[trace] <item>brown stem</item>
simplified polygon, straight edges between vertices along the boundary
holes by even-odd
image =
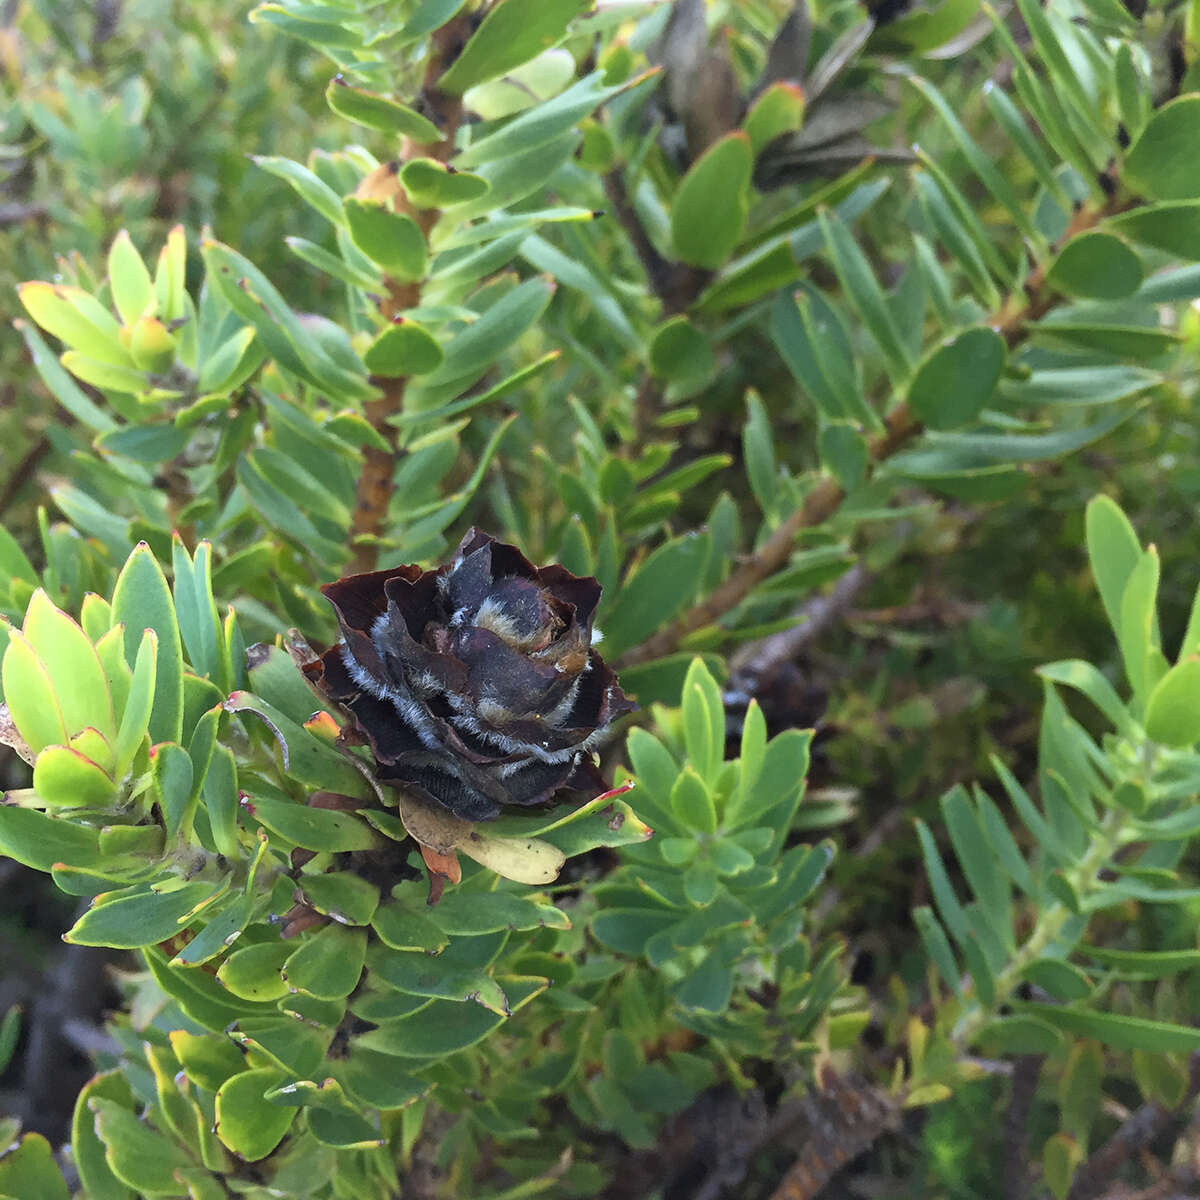
[[[662,303],[665,316],[675,315],[687,309],[712,277],[713,272],[669,261],[659,254],[651,242],[627,192],[623,175],[619,169],[613,169],[604,176],[604,189],[610,207],[629,237],[634,250],[646,273],[651,289]]]
[[[1028,1144],[1028,1123],[1044,1058],[1044,1055],[1024,1054],[1014,1060],[1009,1102],[1005,1114],[1004,1129],[1003,1182],[1005,1200],[1027,1200],[1031,1193],[1029,1175]]]
[[[825,522],[836,513],[847,493],[831,476],[823,476],[809,493],[801,507],[789,515],[776,529],[766,542],[714,591],[667,626],[621,656],[621,667],[647,662],[674,653],[685,636],[714,623],[744,600],[757,586],[789,562],[797,534]],[[1027,330],[1062,300],[1047,284],[1045,264],[1036,267],[1024,284],[1025,301],[1009,302],[990,321],[1012,350],[1027,336]],[[903,448],[923,430],[906,402],[899,402],[885,418],[885,430],[870,441],[867,461],[876,467]],[[1111,201],[1100,207],[1085,207],[1076,212],[1064,234],[1064,241],[1094,226],[1105,218],[1132,207],[1135,200]]]
[[[6,511],[35,474],[40,463],[51,452],[52,446],[49,438],[43,434],[28,450],[10,474],[0,492],[0,513]]]
[[[802,529],[822,524],[836,512],[846,495],[844,489],[831,476],[826,476],[809,492],[803,504],[783,521],[757,552],[702,601],[669,625],[626,653],[621,660],[624,666],[650,661],[673,652],[685,636],[714,622],[730,611],[766,579],[784,566],[790,559],[796,537]],[[901,402],[887,417],[885,430],[872,439],[869,448],[870,461],[879,463],[892,455],[911,439],[921,428],[906,404]]]
[[[384,531],[395,486],[395,473],[399,450],[399,434],[391,419],[402,411],[407,377],[373,379],[382,395],[366,404],[363,414],[388,447],[367,447],[356,490],[356,499],[349,532],[353,551],[351,571],[357,573],[372,571],[378,563],[377,539]],[[463,113],[461,98],[441,92],[436,84],[459,53],[470,31],[469,14],[460,14],[434,33],[421,96],[432,119],[440,125],[441,139],[424,145],[406,141],[400,158],[429,157],[445,163],[450,158]],[[387,279],[384,293],[377,302],[378,312],[387,322],[420,303],[421,283],[400,284]],[[436,210],[409,211],[402,190],[396,187],[396,208],[410,212],[427,238],[439,214]]]
[[[827,1068],[816,1087],[804,1101],[803,1123],[795,1140],[802,1147],[796,1159],[772,1194],[771,1200],[814,1200],[843,1168],[868,1149],[883,1135],[899,1129],[902,1109],[896,1098],[853,1076],[839,1077]]]
[[[1162,1135],[1181,1111],[1190,1105],[1200,1093],[1200,1050],[1190,1055],[1188,1084],[1181,1104],[1171,1110],[1153,1101],[1144,1104],[1127,1118],[1107,1142],[1093,1153],[1077,1170],[1067,1200],[1093,1200],[1104,1195],[1113,1182],[1117,1172],[1125,1161]]]
[[[758,693],[761,681],[769,677],[780,665],[796,658],[802,650],[822,637],[851,607],[858,596],[873,578],[862,562],[858,562],[839,578],[831,590],[811,598],[795,613],[795,623],[762,639],[744,645],[730,660],[729,690],[754,695]]]

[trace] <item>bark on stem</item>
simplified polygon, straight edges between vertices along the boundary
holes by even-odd
[[[398,431],[390,420],[402,411],[407,377],[373,379],[383,394],[365,405],[364,416],[387,444],[387,449],[367,446],[357,485],[350,530],[353,556],[349,571],[356,574],[374,570],[378,560],[378,539],[386,529],[390,504],[394,492],[396,463],[399,453]],[[444,162],[450,159],[463,113],[461,98],[440,92],[436,84],[460,51],[470,31],[468,16],[461,14],[434,33],[422,93],[429,115],[439,125],[442,136],[436,143],[418,144],[405,140],[400,160],[426,156]],[[421,283],[398,284],[387,279],[384,293],[377,302],[378,312],[388,322],[420,302]],[[436,210],[409,211],[427,238],[440,213]],[[398,209],[407,209],[401,191]]]

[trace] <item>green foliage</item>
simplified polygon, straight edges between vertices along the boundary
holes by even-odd
[[[1200,785],[1194,720],[1197,692],[1186,642],[1174,667],[1163,657],[1154,600],[1158,558],[1142,550],[1127,518],[1108,497],[1094,498],[1087,513],[1088,547],[1093,571],[1126,667],[1128,700],[1091,664],[1076,659],[1043,667],[1046,695],[1039,740],[1038,780],[1040,807],[999,759],[994,766],[1030,850],[1021,849],[1001,808],[984,791],[956,788],[941,799],[942,817],[971,900],[963,904],[930,829],[917,822],[934,905],[914,913],[923,943],[952,997],[938,1010],[942,1033],[952,1044],[1077,1060],[1092,1045],[1133,1057],[1133,1074],[1142,1082],[1138,1056],[1150,1056],[1165,1069],[1179,1071],[1200,1042],[1187,1020],[1187,1004],[1163,989],[1163,982],[1191,969],[1191,952],[1136,948],[1136,921],[1111,916],[1122,906],[1176,906],[1190,914],[1199,892],[1187,882],[1184,860],[1199,827],[1192,800]],[[1071,1125],[1070,1108],[1061,1102],[1065,1128],[1047,1143],[1046,1177],[1056,1194],[1065,1194],[1086,1146],[1091,1120],[1081,1129]],[[1090,701],[1110,731],[1098,740],[1068,710],[1059,692],[1065,687]],[[1026,897],[1036,920],[1018,934],[1013,889]],[[1083,1090],[1095,1098],[1102,1068]]]
[[[246,11],[182,4],[166,40],[161,5],[131,3],[106,33],[78,5],[22,5],[1,42],[5,138],[29,229],[0,234],[0,257],[26,359],[6,380],[36,423],[11,443],[48,488],[0,529],[0,741],[24,761],[0,805],[0,851],[87,904],[65,941],[137,952],[101,1071],[78,1095],[70,1152],[86,1195],[390,1197],[430,1170],[443,1197],[598,1196],[619,1175],[618,1147],[651,1149],[671,1120],[727,1085],[775,1097],[852,1063],[891,1107],[931,1108],[912,1188],[960,1186],[938,1148],[983,1127],[979,1055],[1044,1055],[1035,1154],[1045,1189],[1061,1196],[1105,1127],[1105,1090],[1178,1106],[1194,1049],[1200,601],[1177,591],[1181,554],[1157,508],[1194,509],[1196,442],[1186,367],[1200,345],[1194,46],[1178,6],[1019,2],[1007,18],[952,0],[868,19],[848,0],[755,4],[283,0]],[[602,796],[470,825],[378,778],[374,758],[302,668],[338,634],[319,585],[389,564],[440,562],[473,522],[601,584],[601,650],[644,709],[595,742],[622,782]],[[913,577],[995,583],[954,641],[856,613],[823,729],[795,697],[776,712],[772,685],[745,674],[771,636],[817,617],[850,570],[875,575],[895,614]],[[45,1140],[6,1127],[0,1194],[68,1195]],[[915,811],[872,868],[834,850],[882,795]],[[1035,651],[1047,657],[1040,729],[1011,746],[993,733],[1032,703],[1020,676]],[[918,953],[882,946],[916,874]],[[1099,606],[1053,555],[1085,540]],[[1099,473],[1130,510],[1101,495],[1064,535],[1048,513],[1079,512]],[[848,981],[872,952],[893,975],[868,993]],[[962,782],[998,750],[1001,796]],[[868,1019],[886,1029],[887,1055],[858,1043]],[[0,1028],[0,1064],[17,1045],[13,1015]],[[1144,550],[1134,524],[1165,531]]]

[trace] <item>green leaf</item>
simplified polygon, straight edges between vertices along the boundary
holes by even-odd
[[[102,859],[97,831],[91,827],[35,810],[7,804],[0,806],[0,853],[38,871],[48,873],[56,862],[76,868],[96,867]]]
[[[818,216],[835,271],[844,290],[866,328],[879,347],[888,365],[889,372],[894,380],[903,380],[910,374],[912,366],[911,354],[896,325],[869,261],[843,222],[825,209]]]
[[[752,492],[765,516],[773,513],[779,483],[771,423],[764,404],[756,392],[749,390],[746,395],[747,418],[742,437],[743,452],[747,475]]]
[[[89,398],[61,366],[57,358],[48,348],[34,326],[22,319],[12,322],[23,337],[35,370],[55,399],[84,426],[99,431],[116,430],[116,421]]]
[[[1122,600],[1128,580],[1141,556],[1141,547],[1130,522],[1114,501],[1102,495],[1093,498],[1086,508],[1086,540],[1092,572],[1111,626],[1116,631],[1120,629]]]
[[[281,977],[280,972],[285,962],[295,950],[293,944],[279,940],[251,945],[236,950],[226,958],[217,971],[217,979],[233,995],[252,1001],[270,1001],[280,999],[289,994],[288,986]]]
[[[378,839],[369,826],[353,814],[308,806],[295,801],[273,798],[261,794],[257,787],[244,803],[247,812],[268,829],[298,846],[320,852],[338,852],[370,849],[378,844]]]
[[[733,972],[729,966],[719,961],[715,955],[709,955],[673,988],[674,994],[681,1006],[690,1010],[711,1013],[722,1013],[728,1008],[733,988]]]
[[[607,657],[615,658],[663,626],[689,603],[703,575],[710,551],[711,539],[709,534],[688,533],[657,548],[622,586],[602,622]]]
[[[919,365],[908,392],[908,402],[916,417],[933,430],[951,430],[973,422],[990,401],[1003,370],[1006,357],[1005,339],[989,327],[978,327],[963,332],[944,342]]]
[[[372,918],[373,928],[383,943],[397,950],[420,951],[431,954],[438,954],[449,942],[448,936],[440,924],[424,913],[416,911],[402,904],[393,902],[379,907]],[[442,897],[447,900],[453,899],[455,892]]]
[[[189,554],[179,535],[175,534],[172,541],[174,584],[174,602],[183,643],[187,651],[188,658],[197,674],[217,681],[219,674],[219,650],[220,624],[212,589],[211,567],[212,555],[211,543],[205,540],[198,543],[194,556]]]
[[[21,304],[39,326],[88,359],[119,368],[132,369],[132,358],[119,339],[120,326],[108,311],[83,290],[75,286],[35,281],[18,285],[18,297]]]
[[[1133,241],[1161,250],[1190,262],[1200,261],[1200,201],[1184,200],[1158,204],[1144,204],[1105,222],[1103,228]]]
[[[354,123],[385,132],[409,137],[418,144],[431,144],[441,141],[441,135],[436,125],[411,108],[392,99],[351,85],[339,74],[332,79],[325,93],[327,102],[333,112]]]
[[[708,338],[685,316],[680,315],[668,319],[652,332],[649,344],[649,366],[654,375],[690,390],[702,386],[711,376],[715,368],[715,358]]]
[[[344,10],[325,5],[306,5],[306,16],[297,16],[280,4],[267,3],[259,5],[249,13],[250,22],[271,26],[315,49],[328,53],[332,51],[358,51],[362,43],[362,34],[344,21]]]
[[[159,943],[181,932],[181,922],[199,906],[217,894],[217,884],[196,881],[182,884],[176,890],[159,893],[142,884],[129,895],[118,893],[111,900],[101,895],[63,937],[70,944],[127,949],[134,949]]]
[[[503,988],[483,970],[446,961],[449,954],[434,958],[424,954],[388,950],[372,954],[369,966],[372,974],[398,990],[412,995],[461,1002],[473,1002],[498,1015],[509,1016],[508,1002]],[[452,949],[462,943],[455,942]]]
[[[780,135],[800,129],[804,119],[806,103],[803,88],[796,83],[781,81],[772,84],[764,90],[749,110],[743,122],[743,129],[750,139],[753,154],[757,157],[768,143]]]
[[[998,937],[1011,948],[1013,939],[1010,911],[1010,891],[1007,879],[1000,869],[995,852],[988,843],[978,817],[963,786],[958,785],[942,798],[941,805],[944,820],[955,851],[971,889],[978,899],[982,914]]]
[[[485,178],[467,171],[450,167],[432,158],[414,158],[407,161],[401,170],[400,178],[410,204],[417,209],[438,209],[480,198],[490,190],[490,185]]]
[[[178,1028],[168,1034],[171,1047],[191,1082],[211,1092],[216,1092],[224,1081],[245,1067],[244,1057],[225,1035],[196,1034]]]
[[[685,678],[682,696],[682,718],[685,746],[689,762],[709,785],[715,787],[724,757],[725,717],[720,688],[700,657],[695,657]]]
[[[1121,238],[1111,233],[1093,230],[1076,235],[1063,247],[1048,269],[1046,282],[1072,295],[1091,299],[1108,300],[1119,299],[1132,294],[1141,286],[1145,274],[1141,259]]]
[[[355,1039],[356,1047],[395,1057],[437,1060],[477,1043],[503,1024],[507,1018],[477,1004],[466,1004],[453,1001],[435,1001],[410,1015],[382,1023],[378,1028]],[[496,981],[504,990],[510,1010],[515,1013],[548,986],[548,980],[539,977],[498,976]]]
[[[1192,657],[1180,662],[1169,670],[1155,685],[1147,700],[1145,726],[1147,736],[1164,745],[1181,748],[1190,746],[1200,740],[1200,658]]]
[[[767,748],[767,724],[757,699],[751,699],[744,718],[739,753],[739,770],[737,790],[726,805],[726,819],[731,825],[745,826],[741,815],[748,807],[764,768]]]
[[[394,1059],[364,1049],[353,1042],[348,1057],[341,1065],[340,1076],[345,1087],[366,1104],[383,1109],[403,1109],[414,1103],[429,1091],[433,1085],[429,1081],[398,1073]]]
[[[1067,1200],[1076,1169],[1085,1156],[1084,1149],[1071,1134],[1059,1130],[1048,1138],[1042,1150],[1042,1173],[1046,1184],[1055,1200]]]
[[[555,45],[565,36],[568,23],[587,7],[586,0],[505,0],[490,9],[463,49],[437,83],[438,89],[450,95],[461,95],[471,87],[502,75]]]
[[[999,1017],[985,1024],[976,1035],[975,1041],[983,1052],[1001,1055],[1036,1054],[1043,1055],[1055,1053],[1063,1046],[1063,1036],[1050,1024],[1033,1016],[1021,1015]]]
[[[104,391],[137,394],[147,392],[151,386],[151,379],[148,373],[125,365],[110,363],[75,350],[68,350],[61,355],[62,364],[70,373],[82,381]]]
[[[128,346],[138,368],[154,375],[166,373],[175,364],[178,345],[175,337],[162,322],[153,317],[145,316],[138,319],[129,332]]]
[[[131,240],[126,230],[120,230],[111,244],[107,262],[109,282],[115,306],[125,325],[131,325],[144,315],[154,315],[157,306],[153,282],[144,262]]]
[[[33,785],[40,798],[49,806],[102,807],[110,803],[116,795],[116,786],[111,778],[100,766],[80,752],[60,745],[46,748],[39,755],[34,768]]]
[[[7,577],[12,582],[22,582],[28,584],[30,588],[38,588],[39,579],[31,563],[19,544],[9,531],[0,525],[0,583]],[[88,604],[88,599],[85,595],[84,604]]]
[[[920,906],[913,910],[914,923],[929,958],[938,969],[952,993],[959,994],[962,989],[962,981],[957,966],[952,948],[941,924],[928,906]]]
[[[128,1083],[118,1069],[93,1076],[82,1088],[77,1098],[73,1116],[71,1134],[72,1156],[82,1183],[92,1200],[136,1200],[135,1193],[115,1176],[107,1161],[104,1144],[96,1134],[94,1115],[89,1103],[94,1099],[104,1099],[132,1110],[134,1101]]]
[[[369,924],[379,904],[379,888],[353,871],[339,871],[303,876],[299,882],[308,901],[316,910],[342,924],[359,926]]]
[[[715,862],[709,859],[702,859],[692,863],[683,874],[683,888],[684,896],[691,905],[699,907],[707,907],[716,899],[719,883],[719,876]]]
[[[1129,576],[1122,597],[1117,635],[1126,674],[1135,695],[1144,703],[1157,680],[1153,676],[1152,656],[1157,647],[1157,628],[1156,605],[1160,571],[1159,559],[1155,547],[1142,553]]]
[[[295,1118],[297,1109],[271,1105],[264,1100],[265,1092],[280,1085],[285,1079],[275,1068],[260,1068],[235,1074],[221,1086],[215,1097],[216,1127],[217,1136],[223,1144],[245,1161],[252,1162],[265,1158],[283,1139]]]
[[[364,364],[372,374],[384,377],[394,377],[429,374],[441,366],[444,359],[442,347],[435,337],[422,326],[408,319],[402,319],[382,330],[364,354]]]
[[[156,674],[159,655],[157,635],[153,629],[145,629],[139,645],[122,707],[122,716],[115,743],[116,763],[115,776],[122,779],[128,770],[149,729],[156,691]],[[123,639],[122,627],[118,626],[112,632]]]
[[[270,731],[279,747],[288,774],[316,788],[353,796],[364,794],[367,786],[362,774],[337,750],[311,733],[300,724],[260,697],[248,692],[238,690],[231,693],[225,704],[228,711],[254,714]],[[312,712],[321,706],[314,697]]]
[[[260,643],[250,648],[247,654],[249,683],[255,695],[267,701],[294,723],[301,724],[307,721],[318,711],[336,712],[330,702],[314,691],[288,652],[279,646]]]
[[[1020,1011],[1034,1015],[1056,1028],[1080,1037],[1090,1038],[1118,1050],[1142,1050],[1153,1053],[1192,1052],[1200,1047],[1200,1029],[1138,1017],[1039,1003],[1013,1002],[1019,1005]]]
[[[457,890],[447,893],[431,912],[435,923],[448,934],[459,936],[486,934],[503,930],[528,930],[544,928],[567,930],[571,928],[571,923],[566,913],[549,902],[500,892],[472,893]]]
[[[262,272],[244,256],[209,238],[203,246],[208,282],[240,317],[254,328],[265,350],[285,368],[316,387],[328,390],[342,402],[371,399],[378,393],[355,364],[349,367],[332,359],[301,323],[296,314]]]
[[[1172,351],[1180,341],[1180,335],[1173,330],[1140,326],[1072,321],[1055,319],[1044,321],[1033,327],[1032,334],[1037,341],[1051,341],[1113,357],[1138,359],[1157,358]]]
[[[604,87],[605,72],[596,71],[579,80],[552,97],[544,100],[480,139],[474,140],[454,158],[454,167],[477,167],[489,162],[526,151],[549,142],[578,127],[592,111],[613,97],[640,81],[642,77],[634,76],[611,87]],[[580,157],[587,153],[586,141]]]
[[[174,603],[164,575],[148,545],[143,541],[134,550],[126,562],[115,584],[112,599],[114,621],[124,624],[125,658],[131,666],[135,665],[147,629],[153,629],[157,636],[157,652],[149,730],[152,741],[180,741],[182,733],[183,701],[183,659],[182,644]]]
[[[294,997],[289,1008],[287,1001],[278,1007],[285,1011],[261,1016],[243,1017],[239,1022],[241,1035],[232,1034],[238,1044],[251,1053],[258,1052],[289,1074],[303,1078],[312,1076],[324,1061],[334,1034],[334,1025],[343,1019],[344,1009],[342,1005],[310,1000],[302,1004],[303,997]],[[269,1014],[274,1006],[258,1006],[260,1011]],[[307,1018],[301,1008],[314,1015]]]
[[[965,948],[965,944],[970,938],[967,920],[936,846],[936,842],[924,822],[918,819],[915,823],[934,901],[942,923],[958,943]]]
[[[0,669],[0,681],[10,718],[32,753],[39,754],[49,745],[66,745],[71,732],[66,725],[61,707],[48,671],[29,641],[19,631],[9,628],[8,643]]]
[[[320,999],[337,1000],[348,996],[357,985],[362,973],[366,950],[366,935],[362,929],[348,929],[333,922],[305,937],[299,947],[289,956],[282,970],[282,979],[290,989]]]
[[[343,210],[352,241],[365,255],[398,281],[409,282],[420,280],[425,276],[428,264],[428,253],[424,235],[415,220],[406,214],[398,213],[383,204],[349,197],[343,203]]]
[[[1080,944],[1078,953],[1116,971],[1124,977],[1155,979],[1162,978],[1200,967],[1200,950],[1191,949],[1160,951],[1142,951],[1117,949]]]
[[[40,1133],[26,1133],[17,1145],[6,1148],[0,1156],[0,1195],[13,1200],[70,1200],[70,1192],[56,1163],[49,1143]]]
[[[1024,237],[1036,245],[1041,240],[1024,204],[989,154],[969,134],[951,105],[934,85],[916,76],[909,76],[908,80],[928,99],[946,124],[973,170],[994,198],[1005,208]],[[935,21],[941,19],[941,14],[926,13],[909,13],[909,19],[914,18]],[[970,5],[959,2],[957,6],[959,12],[969,11]],[[940,5],[943,11],[956,7],[954,3]]]
[[[671,809],[679,824],[685,829],[705,833],[714,833],[717,827],[717,814],[711,794],[704,780],[689,762],[679,775],[671,791],[669,800]]]
[[[1021,977],[1039,987],[1056,999],[1067,1003],[1084,999],[1091,994],[1093,985],[1086,973],[1079,968],[1060,959],[1042,958],[1030,963],[1021,970]]]
[[[1122,174],[1129,187],[1155,200],[1183,200],[1200,198],[1200,179],[1193,168],[1200,154],[1200,95],[1192,94],[1177,97],[1156,110],[1126,155]]]
[[[734,250],[742,235],[748,209],[748,192],[754,162],[749,136],[741,132],[734,132],[717,141],[691,167],[677,189],[670,209],[670,229],[676,257],[689,265],[711,269],[721,266]]]
[[[865,478],[869,455],[868,445],[859,427],[851,422],[833,421],[822,427],[819,436],[819,451],[822,464],[833,476],[845,491],[850,492],[859,486]]]
[[[478,320],[457,334],[444,346],[445,361],[436,371],[421,379],[421,385],[433,388],[445,384],[453,384],[456,392],[463,390],[489,366],[541,317],[554,293],[554,284],[536,277],[523,282],[485,311]]]

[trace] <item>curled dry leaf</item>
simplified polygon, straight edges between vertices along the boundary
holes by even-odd
[[[11,718],[7,705],[0,703],[0,743],[9,747],[24,761],[30,765],[34,765],[36,756],[18,731]]]

